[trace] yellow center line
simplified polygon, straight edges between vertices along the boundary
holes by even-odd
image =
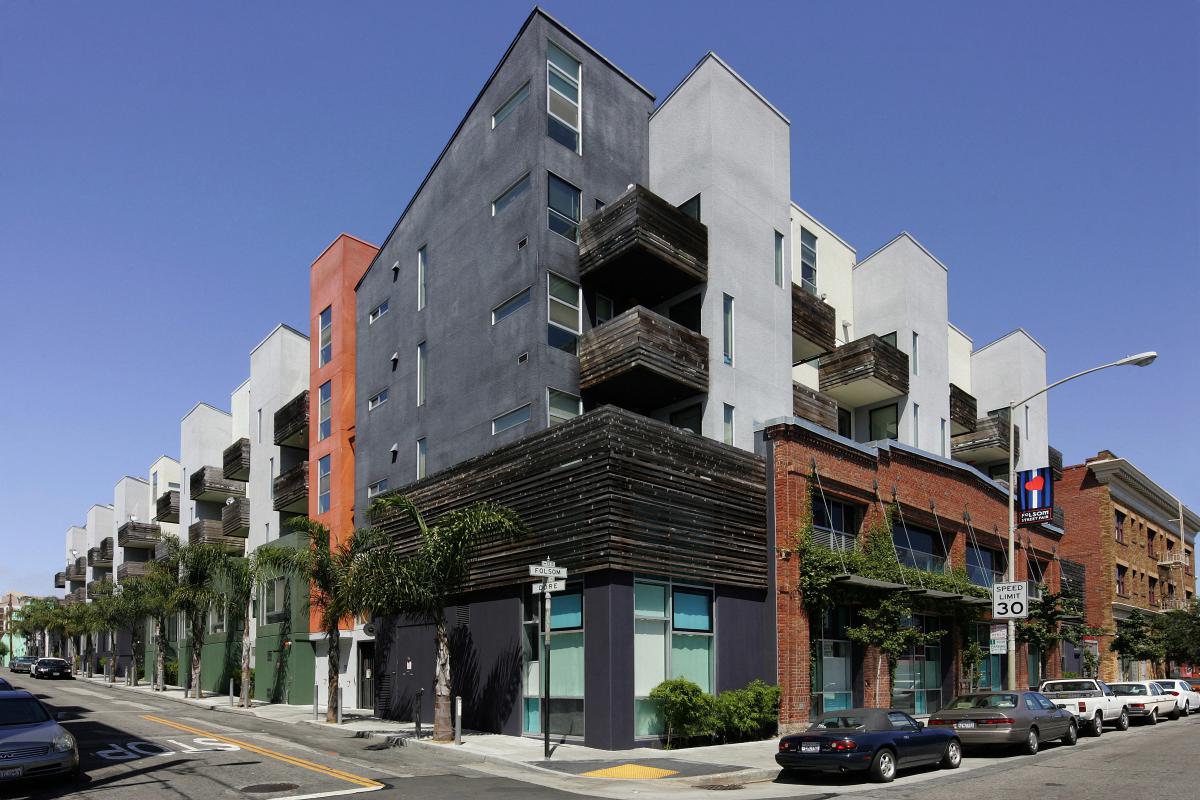
[[[376,781],[271,750],[220,734],[206,731],[152,715],[140,715],[143,719],[196,735],[214,739],[235,745],[245,750],[312,771],[371,789],[383,788],[383,784]]]

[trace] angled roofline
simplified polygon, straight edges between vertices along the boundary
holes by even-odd
[[[162,454],[155,458],[150,462],[150,466],[165,458],[174,462],[177,464],[180,462],[175,458],[166,454]]]
[[[232,416],[230,412],[225,411],[211,404],[204,401],[199,401],[184,414],[181,418],[181,422],[191,415],[201,407],[206,407],[223,415],[228,417]]]
[[[496,77],[501,68],[533,20],[539,16],[543,18],[606,65],[654,102],[655,96],[574,32],[539,6],[535,6],[528,16],[476,96],[389,232],[377,249],[377,253],[355,285],[356,291],[374,267],[379,256],[419,197],[430,179],[446,155],[467,121]]]
[[[290,332],[300,337],[306,342],[310,341],[308,335],[302,333],[290,325],[280,322],[256,345],[251,349],[250,354],[252,355],[278,332],[282,329]],[[243,384],[239,384],[239,388]]]
[[[1114,457],[1089,461],[1084,464],[1100,482],[1107,484],[1115,477],[1138,491],[1147,499],[1160,504],[1161,508],[1177,515],[1180,504],[1183,509],[1185,535],[1190,534],[1194,540],[1197,531],[1200,531],[1200,516],[1183,504],[1181,499],[1157,483],[1126,458]],[[1178,529],[1170,529],[1169,533],[1178,534]]]
[[[321,252],[310,264],[310,269],[342,239],[349,239],[369,247],[378,251],[380,247],[361,238],[345,232],[341,232],[332,240],[326,246]]]
[[[664,108],[688,80],[710,59],[714,61],[722,67],[790,127],[790,120],[775,106],[752,85],[739,74],[718,55],[711,50],[706,53],[688,73],[671,91],[667,96],[650,115],[651,119],[663,108]]]
[[[134,480],[144,484],[148,485],[149,482],[143,478],[136,476],[129,475],[125,475],[114,484],[114,488],[120,485],[123,481],[127,480]]]
[[[1026,337],[1044,353],[1047,352],[1045,347],[1023,327],[1019,327],[972,351],[972,355],[981,352],[989,347],[1017,334],[1022,334]]]
[[[969,342],[973,343],[972,337],[955,324],[949,321],[947,321],[948,326],[962,336]]]
[[[848,242],[819,219],[805,209],[801,207],[794,201],[790,201],[790,205],[795,209],[799,211],[852,252],[857,256],[856,248]]]
[[[911,234],[907,230],[903,230],[891,240],[886,243],[864,258],[853,265],[852,269],[856,269],[866,263],[874,257],[890,247],[901,239],[906,238],[919,248],[923,252],[935,263],[948,273],[948,267],[935,256]]]

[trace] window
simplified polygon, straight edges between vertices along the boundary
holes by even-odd
[[[913,403],[912,427],[913,445],[915,447],[920,447],[919,434],[919,413],[920,409],[919,404]]]
[[[153,471],[151,476],[152,480],[151,481],[152,491],[151,496],[156,502],[159,495],[158,492],[158,476],[157,471]]]
[[[826,498],[822,495],[814,495],[811,502],[811,510],[814,532],[814,538],[816,542],[834,550],[851,550],[855,548],[858,513],[858,509],[853,505],[836,500]]]
[[[910,524],[893,527],[892,535],[893,545],[898,559],[903,566],[916,568],[928,572],[943,572],[945,565],[944,544],[939,533],[916,527]]]
[[[548,397],[547,401],[548,409],[548,424],[552,426],[562,422],[565,422],[578,416],[582,413],[582,403],[579,397],[551,388],[547,389]]]
[[[897,334],[895,331],[892,332],[878,337],[883,341],[893,347],[897,347]]]
[[[496,216],[506,207],[519,197],[529,188],[530,182],[530,175],[526,173],[497,197],[492,204],[492,216]]]
[[[582,588],[574,583],[566,591],[553,594],[550,613],[551,651],[549,726],[550,732],[557,735],[583,736],[585,664],[584,624],[585,620]],[[523,729],[525,733],[536,733],[541,731],[541,703],[542,685],[539,657],[545,645],[539,634],[544,608],[543,596],[530,593],[524,595],[522,649],[524,658]]]
[[[491,319],[493,325],[514,313],[529,303],[531,298],[531,289],[527,287],[492,310]]]
[[[870,410],[869,415],[869,441],[879,441],[889,439],[898,439],[898,406],[894,404]]]
[[[711,592],[705,589],[674,585],[669,582],[636,581],[634,585],[634,734],[640,737],[657,735],[663,731],[663,723],[654,704],[647,699],[653,688],[667,678],[686,678],[696,683],[704,691],[713,692],[713,648],[714,634]]]
[[[327,513],[330,509],[331,475],[331,455],[327,455],[320,458],[318,464],[318,514]]]
[[[845,409],[838,408],[838,435],[849,439],[853,439],[853,423],[852,425],[853,416],[851,412]]]
[[[1029,440],[1030,430],[1030,409],[1029,405],[1024,405],[1024,431],[1026,440]]]
[[[275,470],[275,459],[273,456],[269,458],[270,499],[275,500],[275,491],[274,478],[276,477]]]
[[[725,364],[732,366],[734,362],[734,298],[724,293],[723,298],[723,359]]]
[[[277,577],[265,583],[263,587],[263,597],[262,601],[263,615],[263,622],[268,624],[282,621],[286,619],[287,580],[283,577]]]
[[[1127,571],[1126,567],[1118,564],[1115,569],[1116,575],[1116,593],[1120,596],[1127,596],[1126,577]]]
[[[331,435],[331,400],[332,390],[331,381],[327,381],[319,387],[319,414],[318,441],[323,440]]]
[[[426,477],[426,463],[427,441],[424,437],[416,440],[416,474],[418,479]]]
[[[946,419],[940,419],[939,436],[939,453],[942,457],[946,457],[946,442],[947,438],[946,433]]]
[[[416,393],[417,391],[416,405],[419,407],[425,405],[426,395],[427,369],[426,342],[420,342],[417,347],[417,380]]]
[[[383,479],[370,484],[367,488],[367,498],[371,499],[387,491],[388,487],[388,483],[387,479]]]
[[[368,411],[372,411],[384,403],[388,401],[389,389],[385,389],[368,399]]]
[[[580,190],[552,173],[548,173],[548,226],[550,230],[574,242],[578,241],[578,227],[581,211],[581,194]]]
[[[221,633],[225,632],[227,617],[227,599],[223,594],[217,597],[209,611],[209,629],[211,633]]]
[[[581,113],[580,94],[581,64],[552,42],[547,42],[547,67],[548,103],[547,132],[548,136],[574,152],[580,152]]]
[[[801,282],[802,288],[815,295],[817,291],[816,281],[817,277],[817,237],[807,229],[801,228],[800,236]]]
[[[572,354],[576,354],[578,338],[581,332],[581,291],[578,285],[551,272],[548,276],[548,345]]]
[[[262,408],[257,409],[256,422],[256,435],[258,444],[262,442],[262,425],[263,419]]]
[[[378,306],[370,312],[368,320],[369,324],[372,324],[389,310],[389,305],[388,301],[384,301]]]
[[[1114,514],[1114,533],[1116,542],[1124,543],[1124,525],[1126,517],[1122,512],[1116,511]]]
[[[733,406],[728,404],[724,404],[723,409],[723,440],[725,444],[734,445],[734,416],[735,410]]]
[[[851,608],[842,605],[826,608],[821,615],[820,626],[814,625],[811,638],[812,692],[812,701],[810,717],[832,711],[847,710],[853,708],[853,646],[846,633],[847,628],[851,627]]]
[[[892,698],[892,707],[918,715],[930,713],[942,707],[942,682],[941,645],[912,645],[898,660],[894,675]],[[913,627],[927,634],[947,628],[936,618],[923,615],[915,615],[912,622]]]
[[[919,375],[919,352],[918,343],[919,339],[918,334],[915,330],[912,334],[911,365],[911,371],[913,375]]]
[[[677,207],[682,213],[698,221],[701,219],[701,195],[697,194]]]
[[[319,361],[318,366],[322,366],[332,360],[332,310],[331,306],[325,308],[319,315]]]
[[[698,434],[702,434],[702,404],[696,403],[670,413],[669,418],[670,424],[676,427],[686,429]]]
[[[531,406],[527,404],[497,417],[492,420],[492,434],[494,435],[510,429],[518,425],[528,422],[531,418]]]
[[[529,85],[528,82],[520,88],[494,112],[492,116],[491,127],[494,129],[518,107],[521,105],[528,96],[529,92]]]
[[[424,308],[426,304],[427,272],[427,248],[423,246],[417,251],[417,309],[418,311]]]
[[[1153,559],[1157,559],[1157,551],[1156,532],[1152,529],[1147,528],[1146,533],[1146,547],[1148,556]]]
[[[615,307],[613,301],[606,296],[597,294],[595,298],[595,324],[599,325],[612,319],[615,315]]]
[[[785,238],[783,234],[775,230],[774,237],[774,278],[776,286],[782,287],[784,276],[784,248]]]

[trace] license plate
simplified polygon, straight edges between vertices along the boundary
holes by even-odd
[[[955,723],[955,729],[973,729],[976,727],[976,723],[973,721],[960,721]]]
[[[0,779],[18,778],[22,776],[23,772],[23,768],[17,767],[18,768],[0,769]]]
[[[801,745],[801,752],[806,753],[815,753],[820,751],[820,744],[815,742],[803,742]]]

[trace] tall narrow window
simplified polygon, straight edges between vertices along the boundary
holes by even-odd
[[[574,395],[548,387],[547,393],[548,417],[548,424],[552,426],[569,420],[580,415],[582,411],[581,399]]]
[[[807,229],[801,228],[800,237],[801,275],[801,282],[802,288],[813,294],[817,294],[817,237]]]
[[[426,342],[420,342],[417,347],[417,406],[424,406],[426,398],[427,368]]]
[[[734,444],[734,418],[735,410],[733,406],[728,404],[723,404],[723,439],[724,443],[730,445]]]
[[[576,353],[578,338],[581,332],[581,291],[578,285],[552,272],[548,274],[548,345],[573,354]]]
[[[843,437],[848,438],[853,438],[853,429],[852,414],[849,410],[838,408],[838,434]]]
[[[775,231],[774,236],[774,278],[776,286],[782,287],[784,278],[784,250],[785,238],[782,233]]]
[[[417,310],[423,309],[426,304],[427,274],[427,247],[423,246],[417,251]]]
[[[870,410],[868,415],[869,419],[869,441],[879,441],[889,439],[896,439],[898,435],[898,408],[897,404],[893,404]]]
[[[275,491],[274,478],[276,477],[275,472],[275,458],[271,457],[269,460],[270,497],[273,501],[275,497]]]
[[[530,175],[527,173],[520,178],[501,193],[492,203],[492,216],[496,216],[500,213],[510,204],[522,195],[528,190],[530,183]]]
[[[426,465],[427,441],[424,437],[416,440],[416,477],[419,479],[426,477]]]
[[[548,226],[550,230],[574,242],[578,241],[578,228],[581,212],[581,190],[552,173],[548,173]]]
[[[912,427],[913,447],[920,447],[920,440],[919,436],[920,426],[920,420],[919,415],[920,407],[918,403],[913,403],[912,410]]]
[[[501,106],[493,115],[491,125],[493,129],[498,125],[518,107],[528,97],[529,91],[529,83],[527,82],[508,99]]]
[[[919,337],[917,332],[913,331],[912,336],[911,361],[911,370],[913,375],[919,375],[919,349],[918,345],[919,341]]]
[[[940,444],[939,442],[940,454],[942,457],[946,457],[946,421],[944,418],[940,420]]]
[[[725,364],[732,366],[734,362],[734,298],[726,294],[723,297],[723,359]]]
[[[548,102],[547,133],[549,137],[575,152],[580,152],[581,117],[580,92],[581,64],[552,42],[547,42],[547,94]]]
[[[319,361],[318,366],[322,366],[332,360],[332,307],[328,306],[319,314]]]
[[[318,514],[326,513],[330,510],[331,472],[331,455],[327,455],[320,458],[318,464]]]
[[[331,435],[331,410],[332,388],[331,381],[327,381],[319,387],[319,420],[318,441],[323,440]]]
[[[615,307],[612,299],[603,295],[597,294],[595,297],[595,321],[597,326],[612,319],[615,315]]]
[[[1030,408],[1027,403],[1024,407],[1024,417],[1025,439],[1028,440],[1030,436]]]
[[[262,423],[263,421],[262,408],[258,408],[256,415],[256,438],[258,443],[262,443]]]

